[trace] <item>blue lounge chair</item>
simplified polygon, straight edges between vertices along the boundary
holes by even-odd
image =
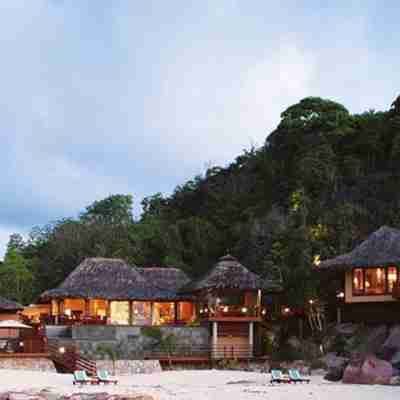
[[[290,380],[295,383],[310,383],[310,379],[302,377],[300,373],[297,369],[289,369],[288,373],[289,373]]]
[[[292,381],[287,377],[286,377],[283,375],[281,370],[273,369],[271,371],[271,378],[270,383],[289,383]]]

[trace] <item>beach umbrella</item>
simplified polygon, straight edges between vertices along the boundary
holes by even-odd
[[[26,325],[18,321],[14,320],[3,320],[5,321],[0,321],[0,329],[32,329],[32,327],[28,325]]]

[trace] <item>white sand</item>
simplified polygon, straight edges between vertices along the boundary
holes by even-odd
[[[161,400],[254,400],[258,399],[269,400],[382,400],[400,399],[400,387],[356,385],[346,385],[339,383],[330,383],[325,381],[320,377],[312,377],[311,384],[283,385],[269,385],[269,374],[234,371],[201,370],[195,371],[172,371],[146,375],[142,374],[119,377],[119,385],[95,386],[72,386],[72,375],[14,370],[0,370],[0,391],[12,390],[33,389],[41,390],[47,388],[61,394],[69,394],[80,392],[137,393],[148,393]],[[232,384],[227,382],[243,382]]]

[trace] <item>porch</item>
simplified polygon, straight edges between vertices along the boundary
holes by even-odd
[[[52,300],[48,314],[41,314],[39,318],[41,322],[47,325],[102,325],[157,326],[184,325],[193,321],[196,316],[195,306],[192,302],[182,301],[171,302],[141,301],[110,301],[102,299],[83,299],[65,298],[67,299]]]

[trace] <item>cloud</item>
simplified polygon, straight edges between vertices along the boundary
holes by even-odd
[[[2,171],[0,182],[0,256],[9,232],[18,231],[27,232],[32,226],[67,216],[73,216],[93,201],[113,193],[130,193],[134,195],[137,214],[141,197],[157,192],[170,193],[174,187],[204,170],[206,164],[226,165],[245,148],[263,143],[267,135],[276,125],[283,110],[307,95],[317,95],[343,102],[352,112],[371,108],[383,109],[394,98],[399,76],[392,66],[398,64],[400,56],[386,39],[384,48],[373,45],[376,32],[385,31],[385,26],[373,26],[370,2],[362,8],[356,2],[327,9],[282,6],[256,2],[249,4],[232,0],[193,3],[148,1],[140,3],[121,0],[110,2],[89,2],[7,0],[0,3],[0,51],[2,55],[0,111],[0,167]]]

